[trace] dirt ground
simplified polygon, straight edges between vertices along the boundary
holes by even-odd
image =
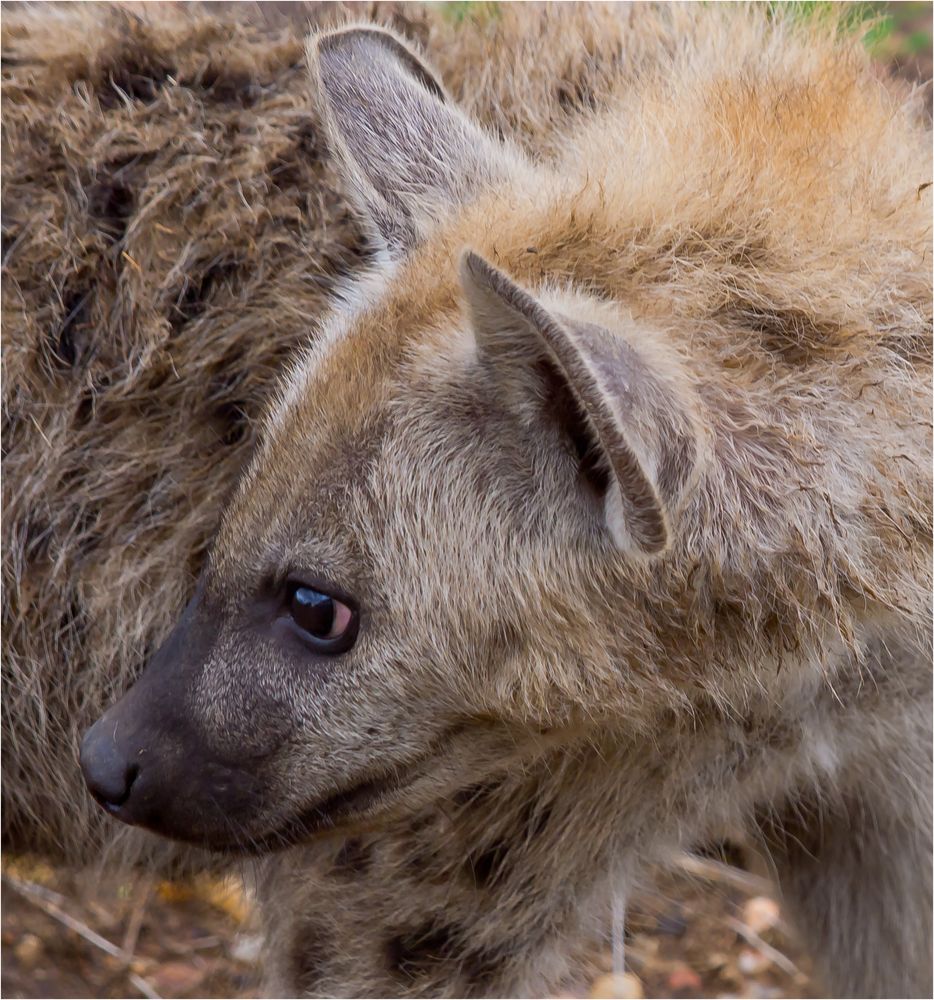
[[[260,942],[250,901],[237,880],[201,877],[186,883],[159,882],[145,875],[132,878],[60,872],[33,858],[8,856],[3,859],[2,994],[6,998],[75,997],[259,997],[258,959]],[[590,958],[595,971],[568,985],[562,996],[603,997],[810,997],[820,995],[811,988],[807,963],[764,879],[719,860],[684,856],[677,874],[662,876],[656,890],[633,901],[627,910],[624,941],[625,976],[614,976],[609,927],[605,942],[594,942]]]

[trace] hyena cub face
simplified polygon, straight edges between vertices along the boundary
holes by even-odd
[[[618,308],[553,279],[529,291],[509,275],[509,258],[490,264],[499,232],[495,206],[545,198],[550,180],[471,124],[447,99],[431,72],[393,36],[370,27],[323,35],[310,51],[333,147],[380,249],[380,262],[329,321],[284,388],[256,453],[225,516],[195,598],[136,686],[90,730],[82,747],[82,764],[91,791],[114,816],[171,836],[225,849],[269,849],[324,829],[365,823],[480,779],[503,764],[580,733],[599,705],[599,685],[618,672],[613,648],[648,566],[671,545],[673,518],[694,477],[700,446],[677,365]],[[531,233],[513,233],[503,242],[524,247],[541,238]]]

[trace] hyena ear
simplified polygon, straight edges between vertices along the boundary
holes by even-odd
[[[618,548],[651,556],[663,552],[670,543],[673,516],[696,465],[697,443],[694,428],[671,382],[653,369],[621,335],[603,327],[576,321],[548,310],[531,295],[479,256],[469,251],[462,258],[461,273],[480,357],[494,366],[508,398],[529,400],[556,420],[576,451],[588,487],[597,490],[606,526]]]
[[[400,256],[416,244],[450,206],[468,201],[478,190],[505,174],[508,157],[504,147],[494,141],[449,101],[439,80],[414,51],[390,32],[373,26],[357,26],[311,36],[307,53],[331,149],[364,217],[393,256]]]

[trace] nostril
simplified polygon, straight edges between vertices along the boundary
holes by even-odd
[[[87,734],[82,744],[80,756],[81,768],[89,790],[98,802],[111,812],[126,803],[139,773],[138,763],[128,761],[111,732],[101,732],[96,725]]]
[[[123,805],[129,797],[134,783],[139,773],[139,765],[134,763],[127,767],[124,779],[124,791],[122,796],[118,801],[115,799],[110,800],[110,805],[118,806]]]

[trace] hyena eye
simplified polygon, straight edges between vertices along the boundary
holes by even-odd
[[[302,638],[308,642],[318,651],[326,653],[344,652],[352,646],[357,633],[357,613],[342,601],[333,596],[301,583],[289,583],[287,595],[287,607],[292,620],[302,634]]]

